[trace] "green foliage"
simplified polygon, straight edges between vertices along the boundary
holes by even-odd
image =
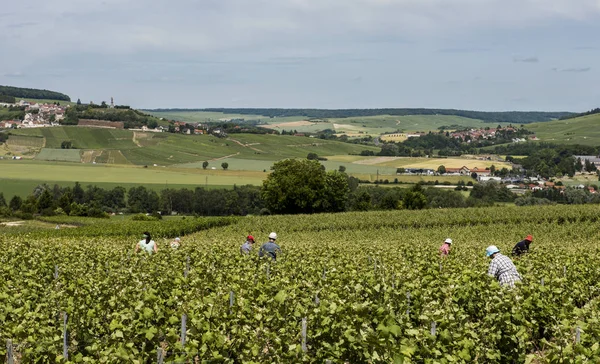
[[[229,166],[230,165],[226,162],[223,162],[221,165],[221,166],[224,170],[228,170],[227,169]]]
[[[158,194],[154,191],[148,190],[143,186],[139,186],[130,189],[127,194],[128,197],[127,202],[131,212],[137,213],[138,212],[145,212],[149,213],[157,211],[159,207],[159,198]]]
[[[58,92],[46,90],[38,89],[24,88],[8,86],[4,86],[0,85],[0,94],[11,96],[16,98],[39,99],[45,99],[66,101],[70,101],[70,97],[64,94]]]
[[[318,160],[319,157],[318,156],[316,153],[310,152],[312,153],[308,153],[307,158],[309,160]]]
[[[168,352],[164,362],[299,363],[439,363],[497,363],[596,362],[600,359],[599,334],[600,306],[596,284],[600,277],[596,266],[600,255],[589,237],[597,234],[598,208],[594,206],[548,206],[541,210],[537,207],[446,210],[371,212],[293,216],[264,216],[240,219],[190,219],[175,221],[121,221],[71,218],[60,216],[44,218],[49,224],[75,224],[93,221],[89,226],[40,231],[0,238],[2,256],[0,292],[0,337],[13,341],[20,363],[62,362],[62,312],[66,311],[70,362],[156,362],[158,346]],[[489,243],[507,252],[528,231],[536,237],[529,255],[513,260],[525,280],[513,290],[504,289],[484,275],[489,261],[482,252]],[[276,263],[238,254],[244,235],[250,233],[263,240],[275,225],[283,252]],[[150,231],[159,248],[157,255],[132,254],[142,231]],[[449,234],[455,243],[449,256],[442,261],[436,254],[440,244]],[[186,236],[178,250],[169,249],[168,242],[184,230],[201,232]],[[181,346],[181,315],[187,314],[186,345]],[[302,351],[302,317],[307,319],[306,353]],[[580,327],[580,342],[576,342],[576,327]],[[184,276],[189,257],[189,275]],[[229,291],[235,295],[231,306]],[[0,356],[7,355],[3,344]]]
[[[347,177],[338,171],[325,172],[318,161],[289,159],[274,163],[272,172],[263,183],[262,194],[266,206],[271,212],[288,214],[325,212],[330,211],[343,211],[349,192]]]
[[[13,104],[17,101],[16,100],[14,96],[4,94],[0,92],[0,102],[3,103],[8,103]]]

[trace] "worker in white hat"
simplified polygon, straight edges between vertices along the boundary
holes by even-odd
[[[280,246],[275,243],[275,242],[277,238],[277,233],[273,232],[269,234],[269,241],[261,246],[261,247],[259,251],[259,256],[262,257],[266,255],[271,257],[274,261],[275,260],[278,252],[281,253],[281,250]]]
[[[452,243],[452,239],[448,238],[447,238],[439,249],[440,255],[443,257],[445,257],[449,255],[451,248]]]

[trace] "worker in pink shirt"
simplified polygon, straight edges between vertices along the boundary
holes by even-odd
[[[452,243],[452,239],[448,238],[444,241],[444,243],[439,249],[440,255],[443,257],[447,256],[450,252]]]

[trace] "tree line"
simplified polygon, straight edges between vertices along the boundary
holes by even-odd
[[[522,128],[514,131],[505,129],[500,130],[495,137],[488,139],[484,138],[472,139],[468,135],[465,139],[452,137],[449,132],[440,131],[438,132],[430,132],[419,137],[412,137],[400,142],[383,142],[381,146],[381,151],[376,155],[385,156],[401,156],[414,157],[431,156],[436,149],[438,156],[459,156],[463,154],[475,154],[486,153],[480,149],[500,144],[512,143],[512,139],[525,136],[532,133]],[[365,151],[362,155],[375,155],[374,152]]]
[[[596,108],[586,112],[569,115],[564,116],[560,118],[562,120],[571,119],[575,118],[589,115],[600,114],[600,108]]]
[[[7,95],[0,93],[0,102],[5,103],[9,103],[13,104],[17,101],[16,100],[14,96]]]
[[[40,99],[45,99],[67,101],[71,101],[70,97],[65,94],[53,91],[42,89],[23,88],[10,86],[6,86],[0,85],[0,94],[17,98]]]
[[[152,129],[158,127],[158,119],[153,116],[145,114],[140,111],[126,107],[111,109],[102,106],[103,105],[75,105],[68,108],[65,113],[65,119],[60,123],[64,125],[77,125],[80,119],[90,119],[110,121],[119,121],[123,122],[126,129],[133,128],[138,128],[143,126],[147,126]]]
[[[457,116],[480,120],[491,123],[506,122],[523,124],[528,123],[549,121],[573,114],[569,112],[523,112],[519,111],[501,112],[488,112],[464,110],[446,109],[408,108],[357,109],[296,109],[274,108],[207,108],[203,109],[155,109],[150,111],[167,112],[189,111],[218,112],[229,114],[256,115],[261,115],[272,118],[278,117],[301,116],[308,118],[324,119],[331,118],[339,118],[362,117],[384,115],[402,116],[415,115],[446,115]]]
[[[500,202],[514,202],[519,205],[562,203],[567,204],[600,203],[600,196],[585,189],[566,188],[564,192],[550,189],[531,193],[518,197],[503,185],[493,182],[474,184],[468,196],[460,192],[464,187],[455,190],[430,187],[420,183],[410,188],[391,188],[360,186],[357,179],[338,171],[325,171],[317,161],[308,161],[287,160],[280,163],[262,186],[235,186],[231,189],[207,189],[200,187],[193,189],[164,189],[159,192],[141,186],[133,187],[128,190],[122,187],[105,189],[92,185],[84,187],[77,183],[72,187],[40,185],[25,199],[15,195],[9,200],[0,192],[0,216],[14,216],[25,220],[39,214],[46,216],[59,215],[98,217],[108,217],[110,213],[146,213],[159,218],[172,213],[203,216],[240,216],[262,214],[288,214],[401,209],[456,208],[490,206]]]

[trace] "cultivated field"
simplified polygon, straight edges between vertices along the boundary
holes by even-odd
[[[600,145],[600,128],[597,127],[600,125],[600,114],[595,114],[577,118],[564,120],[558,120],[541,123],[528,124],[526,128],[534,132],[541,141],[564,144],[578,144],[596,146]]]
[[[162,355],[164,362],[279,363],[435,363],[516,363],[599,362],[600,272],[596,267],[600,252],[596,245],[599,208],[595,206],[553,206],[540,208],[501,208],[351,213],[333,215],[256,217],[227,220],[183,220],[152,223],[129,221],[100,221],[89,227],[31,232],[28,236],[11,234],[6,227],[0,228],[0,248],[4,253],[0,285],[0,339],[11,340],[13,352],[22,362],[62,362],[64,349],[73,362],[154,362]],[[494,244],[506,253],[527,234],[533,234],[532,253],[514,261],[524,280],[514,289],[501,288],[495,280],[486,276],[489,260],[483,253],[487,245]],[[283,252],[275,262],[255,256],[241,256],[238,250],[246,234],[253,234],[260,243],[275,229]],[[134,246],[145,229],[153,233],[160,249],[156,255],[133,254]],[[447,236],[455,240],[449,258],[440,260],[437,250]],[[181,249],[171,250],[165,243],[176,234],[184,235]],[[212,224],[231,224],[190,234],[193,230],[206,229]],[[62,218],[48,220],[55,223],[73,223]],[[6,345],[1,345],[0,356],[6,356]]]
[[[422,115],[400,116],[381,115],[377,116],[353,118],[339,118],[329,119],[309,125],[299,125],[296,123],[285,123],[268,121],[271,125],[268,127],[287,131],[294,130],[301,132],[315,132],[327,129],[335,130],[339,134],[345,134],[349,136],[356,136],[367,135],[378,136],[383,133],[387,133],[400,130],[404,132],[431,131],[438,131],[440,127],[445,127],[448,131],[456,128],[452,126],[480,128],[488,126],[496,127],[498,124],[493,124],[485,123],[480,120],[446,115]],[[501,123],[501,125],[508,125],[508,123]]]
[[[52,161],[77,162],[81,162],[81,151],[76,149],[56,149],[44,148],[36,155],[35,159],[39,160]]]
[[[2,171],[1,179],[20,180],[38,180],[42,178],[46,183],[71,182],[78,181],[83,184],[101,183],[146,184],[156,184],[163,187],[167,184],[184,185],[193,185],[202,186],[206,184],[228,186],[245,184],[260,185],[267,174],[257,171],[225,171],[220,168],[216,170],[200,170],[157,167],[148,167],[120,166],[62,163],[45,163],[41,161],[11,160],[0,160],[0,167]]]
[[[308,153],[313,152],[319,155],[357,154],[364,150],[378,151],[379,148],[311,138],[288,136],[244,134],[232,134],[227,140],[208,135],[187,135],[164,133],[146,133],[124,130],[75,127],[56,127],[40,129],[21,129],[14,132],[18,135],[11,135],[8,141],[15,140],[11,147],[18,146],[28,147],[32,142],[45,143],[45,147],[59,149],[63,141],[71,141],[75,148],[84,150],[84,161],[89,161],[143,165],[170,165],[218,160],[229,157],[244,159],[274,161],[287,158],[306,157]],[[96,158],[91,155],[100,150],[111,150],[121,152],[111,156]],[[89,149],[95,152],[86,152]]]
[[[217,112],[191,111],[164,111],[160,112],[156,111],[148,111],[144,110],[145,113],[152,115],[156,117],[185,122],[216,122],[234,119],[255,120],[267,121],[269,120],[277,123],[303,120],[303,117],[299,116],[289,117],[271,118],[267,116],[261,115],[226,114]]]

